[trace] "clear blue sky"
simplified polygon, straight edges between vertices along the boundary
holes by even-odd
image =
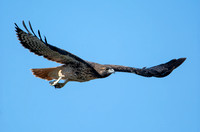
[[[101,0],[97,1],[89,0],[57,0],[53,1],[43,0],[1,0],[0,5],[1,45],[0,43],[1,55],[0,110],[0,131],[3,132],[200,132],[200,81],[199,77],[200,57],[200,0]],[[86,60],[106,64],[117,64],[136,67],[152,66],[169,61],[174,58],[187,57],[185,63],[175,70],[172,74],[165,78],[146,78],[136,75],[128,73],[117,73],[105,79],[99,79],[83,83],[73,82],[68,83],[64,88],[58,90],[51,87],[47,81],[34,77],[29,69],[34,68],[39,68],[52,67],[60,65],[37,56],[22,47],[17,39],[14,27],[15,22],[22,28],[21,20],[31,21],[32,25],[35,30],[40,29],[42,34],[46,36],[49,43],[77,55]]]

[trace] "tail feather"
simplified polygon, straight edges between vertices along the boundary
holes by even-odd
[[[50,77],[50,73],[55,70],[56,70],[56,66],[55,68],[46,68],[36,69],[32,69],[30,70],[34,73],[32,74],[39,78],[43,79],[48,80],[48,81],[53,79],[51,75]]]

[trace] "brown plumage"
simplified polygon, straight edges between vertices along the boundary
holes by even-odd
[[[49,80],[47,81],[53,80],[53,76],[52,78],[51,73],[57,69],[57,67],[53,67],[55,68],[47,68],[35,69],[31,69],[31,70],[35,76],[40,78],[42,79]]]
[[[38,32],[39,37],[37,37],[33,30],[31,25],[29,21],[29,25],[31,32],[28,29],[23,20],[23,25],[27,32],[25,32],[18,27],[16,23],[15,22],[16,28],[15,26],[18,38],[19,39],[21,44],[31,52],[35,53],[37,55],[42,56],[47,59],[50,60],[63,64],[62,66],[52,68],[32,69],[31,69],[34,75],[39,78],[47,80],[51,80],[55,79],[56,80],[49,83],[57,88],[60,88],[64,86],[68,81],[74,81],[83,82],[88,81],[93,79],[109,77],[108,76],[115,72],[125,72],[134,73],[142,76],[149,77],[164,77],[170,74],[173,70],[179,66],[184,62],[186,58],[184,58],[174,59],[164,64],[161,64],[153,67],[140,69],[140,68],[129,67],[117,65],[102,65],[97,63],[86,61],[64,50],[51,45],[47,43],[46,37],[45,36],[45,41],[42,40],[39,29]],[[66,81],[64,83],[60,83],[58,82],[62,79]]]

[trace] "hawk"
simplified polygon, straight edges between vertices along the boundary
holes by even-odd
[[[186,58],[173,59],[169,62],[148,68],[144,67],[145,68],[137,68],[118,65],[104,65],[84,60],[77,56],[69,52],[49,44],[45,36],[43,41],[39,29],[38,32],[38,37],[35,33],[32,28],[30,21],[29,20],[29,25],[31,32],[29,30],[23,21],[22,23],[27,32],[26,32],[19,28],[17,24],[15,22],[16,33],[19,40],[23,47],[24,47],[30,50],[29,51],[34,53],[39,56],[42,56],[47,59],[53,61],[63,64],[63,65],[57,67],[47,68],[31,69],[33,73],[36,77],[50,81],[49,83],[56,88],[62,88],[67,82],[71,81],[84,82],[95,79],[101,78],[105,78],[111,75],[112,73],[117,72],[124,72],[133,73],[146,77],[157,77],[159,78],[164,77],[170,74],[173,70],[179,66],[184,62]],[[64,81],[63,83],[58,82],[61,80],[65,80]]]

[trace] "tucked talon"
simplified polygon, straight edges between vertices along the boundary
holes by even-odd
[[[57,84],[53,86],[56,88],[61,88],[66,84],[62,83],[57,83]]]
[[[53,86],[56,88],[61,88],[65,86],[65,84],[70,80],[66,79],[64,83],[58,83],[55,85]]]

